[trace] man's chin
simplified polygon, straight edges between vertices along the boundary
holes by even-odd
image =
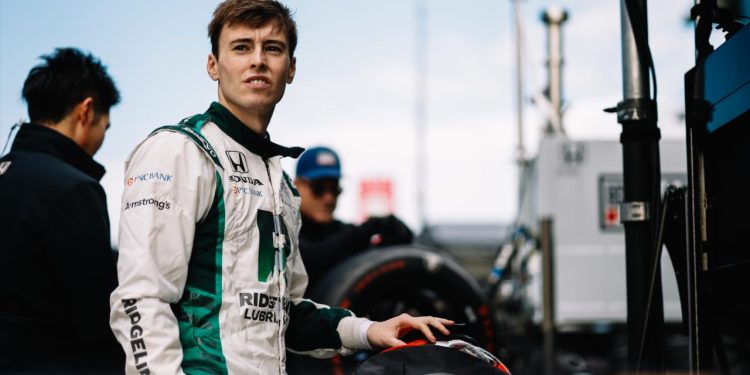
[[[276,105],[281,99],[281,97],[276,97],[267,93],[262,92],[258,93],[250,93],[243,96],[240,100],[243,106],[250,107],[272,107]]]

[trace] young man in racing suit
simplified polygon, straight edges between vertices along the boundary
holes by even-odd
[[[127,374],[284,374],[286,350],[323,357],[363,348],[401,345],[399,335],[417,328],[433,341],[430,325],[446,334],[450,321],[432,317],[399,316],[381,323],[355,317],[347,310],[323,306],[302,298],[308,279],[299,254],[298,239],[300,224],[298,193],[279,165],[282,156],[298,157],[301,148],[288,148],[272,143],[266,131],[274,109],[295,74],[296,27],[286,7],[274,0],[228,0],[218,6],[208,30],[213,45],[207,67],[210,77],[218,83],[218,100],[203,114],[187,118],[178,125],[159,128],[135,149],[126,162],[126,173],[120,224],[118,273],[120,285],[111,296],[111,326],[126,353]]]

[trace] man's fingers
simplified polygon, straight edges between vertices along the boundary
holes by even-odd
[[[451,320],[440,318],[434,318],[436,319],[436,323],[439,324],[438,328],[443,334],[448,335],[450,334],[450,330],[445,326],[450,326],[454,324],[455,324],[455,322]]]
[[[430,325],[436,328],[442,333],[446,335],[450,335],[450,331],[445,327],[445,323],[439,320],[435,319],[436,320],[431,320],[429,323]]]
[[[421,324],[426,324],[425,328],[420,327],[419,329],[429,338],[431,337],[434,338],[434,335],[425,333],[425,329],[431,332],[428,326],[432,326],[445,335],[449,335],[450,331],[444,325],[453,325],[454,323],[453,321],[446,319],[433,317],[431,316],[416,318],[421,321]]]
[[[388,343],[389,347],[393,347],[406,345],[406,343],[401,340],[397,338],[391,338]]]
[[[423,321],[418,321],[415,328],[419,329],[429,341],[434,342],[437,340],[431,331],[428,324]]]
[[[435,319],[441,323],[448,326],[453,325],[456,323],[452,320],[441,318],[433,318]]]
[[[455,322],[447,319],[432,317],[433,316],[413,317],[407,314],[402,314],[383,322],[377,322],[368,329],[368,338],[373,346],[382,347],[390,347],[406,345],[399,337],[413,330],[419,330],[428,341],[432,342],[436,342],[436,337],[432,330],[434,328],[446,335],[450,335],[450,331],[445,327],[455,324]]]

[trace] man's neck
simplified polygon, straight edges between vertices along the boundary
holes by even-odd
[[[44,126],[49,129],[53,130],[75,141],[74,137],[75,135],[75,127],[73,122],[69,115],[64,118],[59,122],[43,121],[38,121],[37,123]]]
[[[265,136],[273,113],[273,108],[267,111],[251,110],[239,107],[219,98],[219,102],[247,127],[254,132],[262,136]]]

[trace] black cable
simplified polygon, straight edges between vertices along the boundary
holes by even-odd
[[[641,7],[639,0],[623,0],[625,4],[636,44],[636,46],[641,64],[647,66],[650,72],[653,83],[653,101],[656,102],[657,98],[657,83],[654,63],[648,42],[648,38],[645,29],[647,27],[647,23],[643,17],[644,11]]]
[[[649,320],[650,311],[653,298],[654,290],[662,252],[663,242],[662,238],[669,204],[668,205],[669,200],[676,190],[673,186],[670,185],[664,194],[663,200],[657,213],[657,217],[659,218],[657,234],[654,245],[655,247],[655,252],[651,276],[649,292],[646,308],[646,312],[643,326],[641,339],[636,367],[636,372],[640,372],[642,362],[643,350],[645,345],[646,333]]]
[[[2,152],[0,152],[0,156],[4,155],[11,138],[13,131],[18,128],[21,124],[22,122],[19,121],[19,122],[13,125],[10,130],[8,134],[8,136],[2,150]]]

